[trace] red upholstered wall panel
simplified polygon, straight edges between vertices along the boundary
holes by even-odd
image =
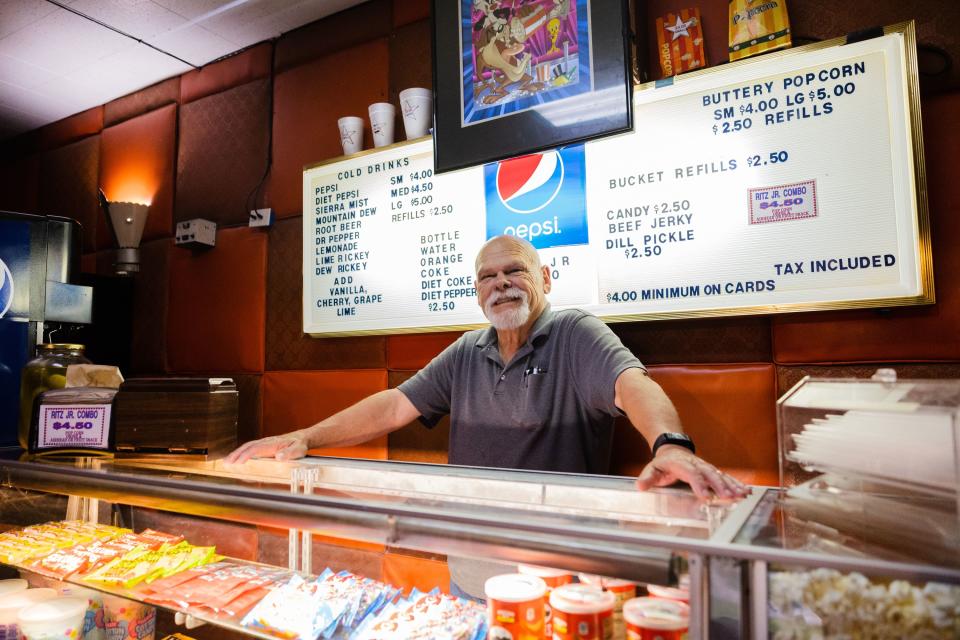
[[[390,102],[399,107],[399,92],[406,88],[415,87],[432,88],[432,43],[431,24],[429,20],[422,20],[396,29],[390,39]],[[398,107],[395,127],[395,141],[405,139],[401,112]]]
[[[104,127],[110,126],[131,118],[157,109],[165,105],[178,102],[180,94],[180,75],[160,82],[107,103],[104,106]]]
[[[269,246],[267,284],[266,365],[267,370],[303,369],[385,368],[385,336],[362,336],[338,338],[313,338],[303,334],[302,297],[302,217],[281,219],[269,230]]]
[[[36,143],[40,149],[47,150],[63,146],[98,133],[103,129],[104,113],[103,106],[97,106],[40,128],[37,133]]]
[[[91,136],[80,141],[46,152],[41,156],[39,205],[41,213],[77,219],[83,227],[82,248],[85,253],[109,247],[112,241],[107,230],[105,220],[100,212],[97,191],[100,151],[100,136]]]
[[[166,360],[168,339],[167,330],[167,323],[169,312],[169,299],[170,265],[173,251],[186,251],[175,248],[171,237],[150,242],[146,242],[141,245],[141,267],[134,290],[133,321],[131,344],[131,365],[133,373],[139,375],[151,374],[155,375],[165,373],[167,369]]]
[[[0,165],[0,209],[19,212],[34,213],[39,213],[38,199],[39,191],[40,157],[37,153],[27,156],[9,160]]]
[[[384,369],[368,370],[318,371],[279,372],[269,371],[264,374],[262,383],[263,413],[263,435],[274,435],[309,426],[337,412],[374,393],[387,388],[387,375]],[[387,437],[383,436],[367,443],[351,447],[319,449],[315,453],[325,455],[387,459]]]
[[[396,28],[420,20],[428,20],[430,17],[430,10],[431,4],[430,0],[393,0],[393,26]]]
[[[173,236],[172,219],[177,105],[171,104],[164,107],[104,129],[101,136],[100,185],[109,201],[149,202],[150,206],[143,237],[144,241]]]
[[[462,332],[442,332],[442,333],[404,334],[387,336],[387,367],[392,370],[405,369],[421,369],[434,357],[459,338]]]
[[[406,592],[416,588],[426,592],[438,587],[445,592],[449,591],[450,575],[445,561],[438,559],[416,557],[411,555],[387,552],[383,557],[383,581],[395,586],[400,587]]]
[[[443,464],[448,463],[449,438],[449,428],[450,420],[448,415],[431,429],[426,428],[419,420],[415,420],[402,428],[389,434],[389,459],[394,460]],[[415,371],[389,371],[388,383],[390,388],[395,388],[416,373]]]
[[[271,70],[272,43],[267,42],[253,46],[242,52],[220,61],[212,63],[201,68],[184,74],[180,78],[180,103],[185,104],[206,96],[221,92],[257,79],[268,77]]]
[[[241,228],[218,230],[215,249],[196,253],[176,247],[171,256],[170,274],[167,365],[170,372],[262,372],[264,363],[264,322],[266,251],[266,236],[255,230]]]
[[[685,429],[695,441],[698,451],[705,459],[747,481],[775,483],[778,467],[775,404],[777,395],[775,367],[771,364],[738,364],[734,365],[683,365],[650,367],[650,376],[661,385],[676,407]],[[649,458],[649,449],[640,434],[628,424],[619,424],[615,438],[611,472],[622,475],[637,475]]]
[[[337,118],[350,115],[362,116],[367,121],[367,108],[371,103],[385,101],[388,96],[388,41],[381,39],[338,52],[279,74],[275,81],[275,101],[273,127],[273,166],[270,179],[269,202],[278,216],[296,215],[302,208],[302,173],[303,166],[343,154],[337,127]],[[368,125],[365,132],[365,149],[373,146]]]
[[[268,79],[260,79],[181,105],[179,112],[179,138],[174,222],[197,218],[205,218],[221,224],[246,223],[253,200],[253,193],[264,177],[269,147],[269,124],[270,84]]]
[[[870,362],[960,360],[960,219],[960,195],[957,190],[957,159],[960,155],[960,91],[925,100],[922,106],[927,179],[937,301],[937,305],[886,310],[787,315],[775,318],[773,328],[775,361],[780,363]]]
[[[387,36],[391,28],[391,0],[371,0],[285,34],[277,43],[275,66],[278,73],[304,64],[330,54],[346,50],[356,45]],[[337,76],[333,76],[326,81],[335,80]]]

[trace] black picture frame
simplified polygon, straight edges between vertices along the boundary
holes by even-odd
[[[437,174],[631,130],[633,125],[633,83],[630,70],[628,0],[433,0],[434,167]]]

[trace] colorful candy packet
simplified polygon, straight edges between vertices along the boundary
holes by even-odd
[[[339,596],[338,589],[342,589],[343,584],[325,580],[333,573],[328,569],[316,580],[309,581],[296,574],[285,584],[272,591],[243,618],[242,625],[277,637],[292,640],[314,640],[331,628],[335,629],[341,617],[351,606],[350,599]]]
[[[690,8],[668,13],[656,21],[658,52],[663,77],[668,77],[706,66],[706,55],[700,14],[698,8]]]
[[[398,638],[422,640],[481,640],[487,634],[486,610],[482,605],[441,593],[436,589],[426,594],[415,589],[407,600],[385,607],[377,616],[372,616],[350,636],[350,640],[392,640]]]
[[[786,0],[729,0],[729,60],[733,61],[765,52],[791,46],[791,35]]]

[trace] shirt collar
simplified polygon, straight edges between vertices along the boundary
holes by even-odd
[[[541,314],[537,319],[532,327],[526,343],[532,345],[538,337],[549,335],[556,315],[552,310],[548,301]],[[496,330],[492,325],[483,332],[475,346],[481,349],[498,344],[498,339]]]

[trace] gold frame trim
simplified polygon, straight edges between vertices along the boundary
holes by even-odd
[[[936,303],[926,175],[922,134],[919,82],[917,67],[915,21],[911,20],[884,26],[883,35],[900,34],[904,37],[904,66],[913,159],[914,205],[918,231],[917,254],[920,270],[921,293],[916,296],[889,298],[876,298],[814,303],[807,302],[771,305],[759,305],[637,314],[597,315],[605,322],[628,322],[758,315],[820,311],[830,311],[924,305]],[[848,37],[842,36],[837,38],[765,54],[759,58],[746,58],[726,65],[685,73],[674,78],[673,83],[678,84],[688,79],[701,77],[739,66],[753,64],[811,51],[845,45]],[[482,323],[314,333],[306,334],[316,338],[451,332],[465,331],[490,326]],[[304,166],[304,171],[388,150],[422,142],[432,137],[428,135],[417,139],[399,142],[383,147],[366,150],[347,156],[340,156]],[[633,85],[635,91],[655,90],[656,81]]]

